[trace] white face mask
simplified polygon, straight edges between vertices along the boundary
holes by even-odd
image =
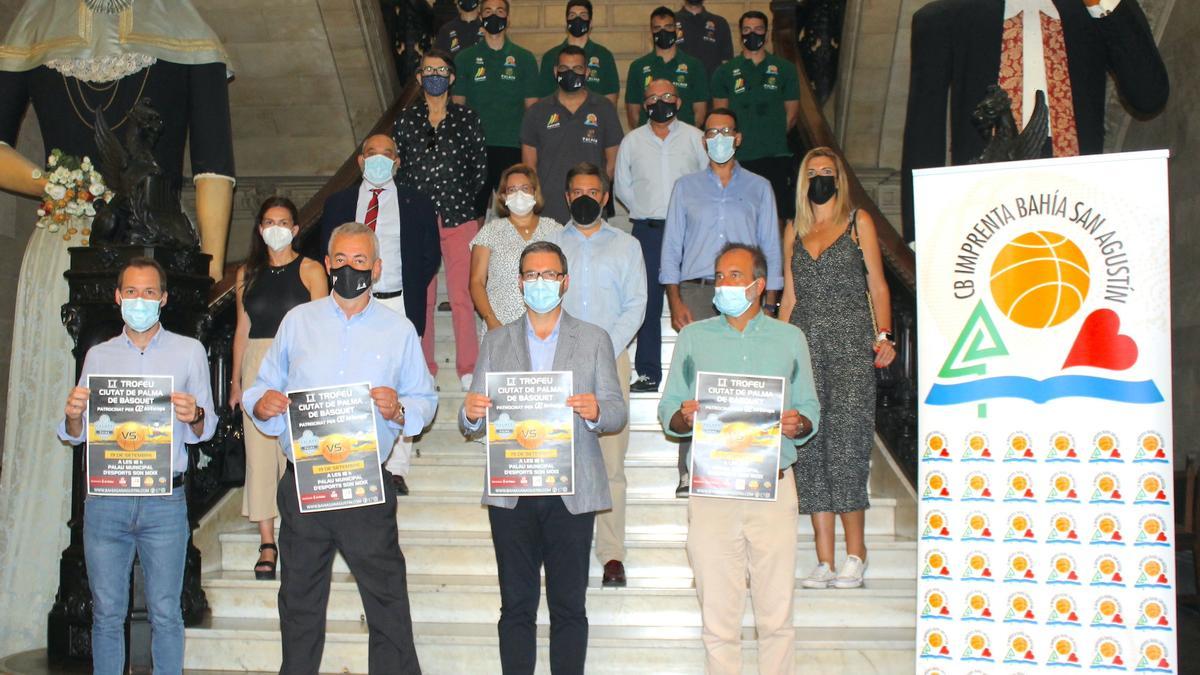
[[[293,239],[293,234],[290,228],[274,225],[261,230],[261,235],[264,241],[273,251],[278,252],[290,245]]]
[[[521,192],[516,192],[506,198],[505,205],[512,214],[519,216],[524,216],[530,213],[536,204],[536,200],[534,196]]]

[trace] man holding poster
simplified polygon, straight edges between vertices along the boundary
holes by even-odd
[[[159,310],[167,301],[165,272],[157,262],[146,258],[132,258],[118,274],[115,298],[125,324],[121,334],[88,350],[78,385],[69,394],[58,436],[74,445],[89,441],[89,487],[84,516],[84,549],[93,604],[92,647],[93,671],[100,675],[115,675],[125,670],[125,620],[128,612],[130,572],[135,552],[139,557],[145,578],[146,598],[152,630],[151,652],[156,672],[182,672],[184,648],[184,626],[180,603],[187,544],[190,534],[183,477],[189,463],[185,443],[200,443],[212,437],[216,425],[205,349],[198,341],[165,330],[159,322]],[[161,437],[170,437],[168,462],[152,449]],[[160,411],[174,411],[165,418]]]
[[[604,329],[580,320],[563,311],[560,302],[569,285],[566,257],[558,246],[547,241],[529,244],[521,254],[518,279],[527,309],[526,316],[485,334],[472,383],[460,413],[460,424],[465,434],[478,435],[501,396],[490,397],[485,389],[491,374],[502,372],[515,379],[513,387],[543,387],[545,396],[553,400],[564,381],[572,387],[564,402],[571,410],[574,459],[571,493],[540,496],[491,496],[485,487],[483,502],[488,508],[502,596],[501,617],[498,626],[501,662],[505,675],[533,675],[537,659],[536,626],[541,584],[540,571],[544,564],[551,626],[550,651],[551,671],[556,674],[583,675],[589,630],[585,607],[592,533],[596,512],[612,507],[599,435],[619,430],[626,423],[628,412],[616,374],[612,342]]]
[[[321,660],[333,557],[337,551],[344,556],[361,594],[370,635],[369,672],[407,675],[421,672],[413,641],[404,558],[397,537],[395,491],[379,489],[392,482],[381,466],[398,435],[415,436],[431,421],[438,401],[415,328],[406,318],[386,308],[368,292],[383,270],[375,232],[361,223],[346,223],[333,231],[325,264],[330,276],[331,296],[297,306],[285,316],[253,386],[243,394],[243,403],[264,435],[278,436],[289,464],[276,492],[280,515],[279,551],[282,565],[278,606],[283,651],[282,674],[317,673]],[[318,499],[320,488],[330,491],[329,500]],[[291,428],[301,433],[293,443]]]
[[[796,448],[813,434],[820,418],[806,338],[799,328],[764,315],[759,304],[767,282],[767,262],[760,248],[731,242],[722,248],[715,262],[715,305],[722,315],[689,324],[679,333],[659,411],[659,419],[669,437],[691,437],[695,426],[701,431],[691,453],[709,448],[710,456],[751,450],[756,437],[787,437],[770,463],[785,468],[765,477],[775,485],[752,487],[749,479],[741,501],[703,495],[698,486],[718,483],[717,476],[693,476],[688,512],[687,552],[693,569],[702,615],[707,672],[713,675],[741,674],[742,624],[748,571],[758,638],[758,672],[785,675],[795,672],[795,635],[793,616],[798,510],[796,490],[790,467],[796,460]],[[709,390],[729,390],[734,398],[759,398],[751,417],[757,421],[778,402],[770,402],[779,377],[783,380],[783,405],[778,417],[778,433],[754,434],[734,429],[724,444],[701,443],[707,412],[697,416],[703,398],[716,399]],[[717,375],[712,385],[698,394],[694,387],[700,373]],[[763,487],[774,488],[774,499],[760,499],[755,493]],[[723,490],[725,496],[735,496],[737,489]],[[749,425],[744,419],[728,425]],[[763,395],[736,395],[753,391]]]

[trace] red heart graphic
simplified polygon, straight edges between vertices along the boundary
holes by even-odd
[[[989,449],[988,448],[984,448],[981,453],[982,458],[983,457],[991,457],[991,454]]]
[[[982,616],[987,617],[991,617],[992,615],[990,609],[985,607],[982,611]]]
[[[1027,448],[1025,452],[1024,453],[1024,457],[1028,458],[1032,458],[1034,455],[1032,449]]]
[[[1067,538],[1070,539],[1077,539],[1077,535],[1075,531],[1071,530],[1068,534]]]
[[[1072,499],[1073,499],[1077,497],[1077,493],[1074,489],[1070,489],[1067,494],[1065,498]]]
[[[1114,448],[1110,454],[1111,459],[1112,458],[1120,458],[1121,456],[1120,452],[1118,448]]]
[[[1124,580],[1123,579],[1119,572],[1114,572],[1114,573],[1111,578],[1113,582],[1121,582]]]
[[[948,536],[949,534],[948,528],[943,528],[940,532],[941,536]]]
[[[1072,652],[1068,658],[1068,662],[1069,662],[1073,663],[1078,662],[1078,658],[1076,654]]]
[[[1123,623],[1123,620],[1120,614],[1115,614],[1112,621],[1115,624],[1119,624]]]
[[[1031,529],[1027,529],[1024,534],[1024,538],[1031,539],[1035,538],[1034,537],[1034,536]]]
[[[941,458],[942,457],[949,457],[949,454],[947,449],[943,449],[940,453]]]
[[[1034,615],[1032,611],[1033,610],[1028,610],[1025,614],[1025,618],[1030,620],[1034,619]]]
[[[1155,500],[1165,500],[1165,491],[1159,491],[1155,496]]]
[[[986,658],[990,658],[992,655],[989,648],[984,648],[982,651],[982,656]]]
[[[1034,573],[1030,570],[1026,570],[1025,574],[1025,578],[1030,579],[1034,578]]]
[[[948,615],[949,613],[948,608],[946,607],[942,607],[940,614],[944,615]]]
[[[944,646],[940,649],[939,653],[944,655],[949,653],[948,647]]]
[[[940,574],[944,576],[948,576],[948,567],[944,567],[940,569]]]
[[[1133,339],[1119,333],[1120,318],[1112,309],[1100,309],[1093,312],[1084,320],[1076,339],[1062,367],[1088,366],[1112,370],[1124,370],[1133,366],[1138,356],[1137,346]]]
[[[989,568],[985,568],[982,572],[982,576],[985,577],[990,577],[992,576]]]
[[[1070,448],[1067,453],[1067,456],[1071,458],[1078,457],[1074,448]]]
[[[1033,493],[1031,489],[1027,489],[1025,492],[1024,497],[1027,498],[1033,498]]]
[[[1118,500],[1122,498],[1119,492],[1119,490],[1114,490],[1111,494],[1111,498],[1117,500]]]
[[[1121,655],[1114,655],[1112,663],[1115,665],[1123,665],[1123,661],[1120,656]]]
[[[990,497],[992,496],[990,490],[991,489],[985,488],[982,492],[982,496],[985,497]]]
[[[1160,532],[1157,537],[1157,541],[1162,542],[1168,541],[1167,540],[1167,538],[1164,532]]]
[[[1071,580],[1077,580],[1078,578],[1077,574],[1073,569],[1068,575],[1068,579]],[[1074,613],[1072,613],[1072,616],[1074,616]]]
[[[1120,535],[1119,531],[1114,531],[1113,535],[1112,536],[1112,540],[1117,541],[1121,541],[1122,539],[1121,535]]]
[[[1068,621],[1073,622],[1077,622],[1078,620],[1077,614],[1073,611],[1069,614],[1069,615],[1067,619]]]
[[[1160,618],[1158,622],[1158,625],[1165,626],[1169,625],[1168,620],[1164,617],[1166,616],[1160,616]]]
[[[1034,660],[1034,656],[1032,651],[1030,650],[1025,653],[1024,659],[1031,661]]]
[[[1165,453],[1162,449],[1158,449],[1155,454],[1155,458],[1165,458]]]
[[[1167,659],[1163,658],[1164,659],[1160,659],[1159,664],[1158,664],[1160,668],[1164,668],[1165,669],[1170,667],[1168,662]]]
[[[990,538],[992,536],[990,532],[990,528],[984,528],[982,532],[982,536],[986,538]]]
[[[1166,584],[1168,580],[1165,574],[1160,574],[1157,580],[1157,583],[1164,584]]]
[[[939,496],[948,496],[949,494],[948,489],[944,488],[941,491]]]

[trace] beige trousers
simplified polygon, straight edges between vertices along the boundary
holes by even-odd
[[[626,482],[624,463],[629,441],[629,424],[627,423],[619,432],[601,435],[599,441],[606,468],[612,503],[611,510],[598,512],[596,518],[596,554],[599,561],[603,564],[610,560],[624,561],[626,552],[625,545],[625,522]],[[629,406],[631,367],[629,353],[625,349],[616,359],[617,378],[622,387],[622,392],[627,410]]]
[[[790,675],[795,672],[795,632],[793,616],[798,513],[795,482],[790,467],[779,481],[776,502],[764,502],[693,496],[689,498],[687,551],[694,573],[703,622],[702,637],[706,652],[706,672],[710,675],[740,675],[743,671],[741,649],[747,572],[758,638],[758,672],[763,675]]]
[[[262,434],[251,419],[248,411],[243,406],[243,424],[246,459],[246,469],[243,496],[242,515],[248,517],[253,523],[277,518],[276,493],[278,484],[286,469],[286,459],[282,452],[277,438]],[[241,367],[241,384],[243,392],[253,386],[263,359],[273,340],[269,339],[250,339],[244,352]]]

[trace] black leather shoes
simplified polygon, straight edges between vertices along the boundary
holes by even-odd
[[[639,376],[630,386],[630,391],[638,393],[657,392],[659,388],[659,382],[653,382],[645,376]]]
[[[393,475],[392,478],[392,484],[394,491],[397,496],[407,496],[409,493],[409,489],[403,476]]]
[[[616,560],[611,560],[604,564],[604,570],[602,584],[603,587],[626,587],[626,576],[622,561]]]

